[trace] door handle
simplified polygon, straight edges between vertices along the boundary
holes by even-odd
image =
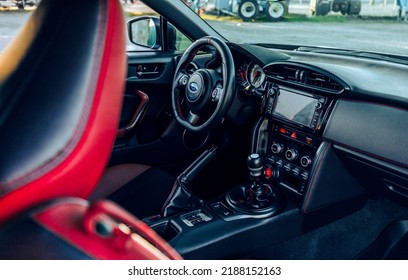
[[[141,119],[146,110],[148,104],[149,98],[147,94],[137,89],[136,93],[139,97],[141,99],[140,103],[136,109],[135,112],[132,117],[128,123],[124,128],[120,128],[117,134],[118,139],[119,138],[123,137],[127,134],[134,129],[137,124]]]

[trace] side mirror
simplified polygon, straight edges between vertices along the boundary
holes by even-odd
[[[128,30],[129,40],[133,43],[140,46],[147,47],[153,49],[158,49],[163,48],[161,34],[161,30],[160,17],[155,17],[150,16],[146,17],[139,17],[133,19],[128,22]],[[178,50],[181,40],[181,35],[174,26],[169,23],[167,25],[167,50]]]
[[[140,17],[130,20],[128,23],[128,33],[130,41],[135,44],[153,49],[157,49],[161,47],[160,40],[160,19],[156,17]]]

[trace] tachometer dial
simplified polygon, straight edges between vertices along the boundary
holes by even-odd
[[[246,86],[249,84],[247,76],[248,70],[248,64],[241,64],[243,65],[239,66],[236,76],[236,80],[238,84],[245,87]]]
[[[250,84],[256,88],[259,88],[264,82],[266,77],[265,74],[260,66],[256,64],[252,64],[249,68],[249,80]]]

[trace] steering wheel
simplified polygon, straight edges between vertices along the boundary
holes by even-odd
[[[191,131],[198,132],[208,132],[221,122],[227,113],[232,103],[235,89],[235,68],[231,52],[225,42],[215,37],[207,36],[199,39],[192,44],[184,53],[177,66],[172,86],[172,107],[176,120],[185,128]],[[221,73],[213,69],[203,68],[197,70],[192,73],[188,73],[188,68],[198,51],[207,46],[213,46],[217,51],[221,58],[222,62]],[[183,109],[183,99],[188,107]]]

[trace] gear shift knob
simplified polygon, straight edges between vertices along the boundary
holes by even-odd
[[[255,179],[260,177],[262,174],[263,164],[264,164],[263,160],[259,154],[255,153],[254,153],[250,155],[249,155],[247,160],[247,164],[251,178]]]
[[[241,211],[254,214],[263,214],[268,213],[272,215],[281,209],[282,203],[281,192],[270,184],[262,182],[264,164],[264,160],[257,152],[252,154],[247,157],[247,165],[250,174],[251,184],[245,184],[231,190],[227,195],[227,200],[232,207]]]

